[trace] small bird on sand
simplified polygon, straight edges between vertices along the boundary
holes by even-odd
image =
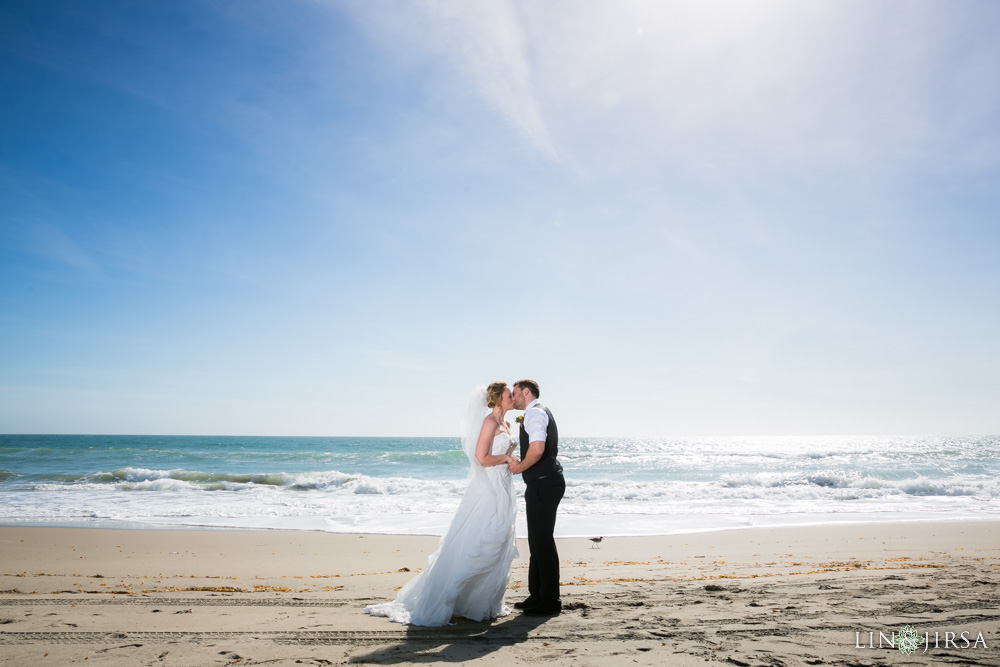
[[[599,545],[603,540],[603,536],[599,537],[591,538],[589,538],[593,543],[592,548],[600,548]]]

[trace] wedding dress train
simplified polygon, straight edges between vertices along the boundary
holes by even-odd
[[[512,562],[517,556],[514,525],[517,505],[510,471],[506,465],[483,467],[472,459],[472,469],[465,494],[447,531],[434,554],[429,557],[426,568],[399,590],[394,602],[366,606],[366,611],[372,615],[388,617],[391,621],[423,626],[444,626],[455,615],[478,621],[507,615],[511,611],[503,602]],[[493,439],[491,454],[504,455],[515,439],[502,432]]]

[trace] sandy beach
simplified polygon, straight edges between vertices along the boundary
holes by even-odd
[[[969,665],[1000,665],[1000,522],[926,522],[742,530],[656,537],[606,538],[598,549],[587,539],[559,539],[565,611],[558,617],[538,619],[514,613],[489,624],[458,620],[446,629],[405,627],[363,614],[364,605],[386,600],[424,565],[439,538],[270,531],[266,532],[0,527],[0,661],[4,664],[170,665],[285,664],[444,664],[476,659],[486,664],[601,664],[856,665],[957,663]],[[885,641],[907,624],[928,635],[930,646],[908,656]],[[527,545],[519,539],[520,557],[514,564],[507,602],[526,597]]]

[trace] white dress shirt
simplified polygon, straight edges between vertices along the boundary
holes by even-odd
[[[549,420],[548,413],[540,407],[535,406],[540,403],[538,399],[534,399],[525,409],[522,426],[528,434],[528,443],[538,441],[545,442],[547,437],[547,428]]]

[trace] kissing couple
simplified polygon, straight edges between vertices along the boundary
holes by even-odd
[[[512,479],[519,473],[526,484],[524,495],[530,553],[528,583],[529,597],[513,606],[528,615],[551,616],[561,613],[558,554],[553,536],[557,509],[567,487],[557,458],[558,430],[550,409],[539,402],[540,391],[537,382],[526,379],[515,382],[511,390],[503,380],[474,390],[463,420],[462,446],[471,463],[466,491],[448,529],[435,552],[428,559],[427,567],[400,589],[394,601],[365,607],[368,614],[388,617],[391,621],[422,626],[444,626],[455,615],[477,621],[505,616],[512,611],[503,603],[512,561],[518,556],[515,537],[516,497]],[[523,410],[518,437],[514,436],[505,415],[510,409]],[[519,458],[512,455],[519,444]]]

